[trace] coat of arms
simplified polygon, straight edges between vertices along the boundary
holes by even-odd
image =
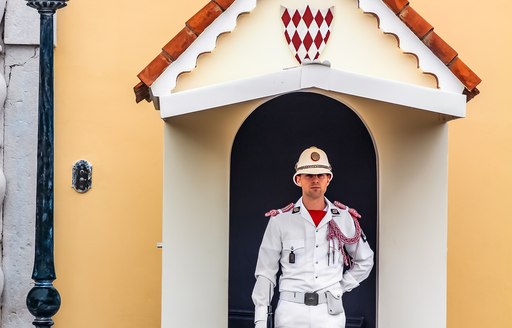
[[[284,32],[286,40],[292,52],[299,63],[307,62],[311,62],[317,59],[325,47],[330,35],[331,24],[334,17],[334,7],[323,9],[316,9],[312,8],[308,5],[305,9],[292,9],[281,6],[281,17],[284,27]]]

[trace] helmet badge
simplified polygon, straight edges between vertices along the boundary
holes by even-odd
[[[320,159],[320,154],[317,152],[312,152],[311,155],[311,159],[316,162],[317,161]]]

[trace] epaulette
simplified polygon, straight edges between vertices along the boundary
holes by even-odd
[[[360,219],[361,217],[361,215],[355,209],[351,208],[348,207],[342,203],[338,201],[334,201],[333,204],[338,208],[342,210],[346,210],[348,208],[348,211],[351,216],[355,219]]]
[[[277,215],[283,213],[290,211],[293,207],[294,209],[294,203],[290,203],[290,204],[280,209],[273,209],[265,213],[265,217],[272,217]]]
[[[348,207],[342,203],[338,201],[334,201],[333,204],[340,209],[344,210]]]

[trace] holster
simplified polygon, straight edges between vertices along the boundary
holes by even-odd
[[[273,306],[269,305],[267,311],[267,323],[266,328],[274,328],[274,321],[272,307]]]
[[[326,292],[327,300],[327,305],[328,313],[331,315],[336,315],[344,312],[342,301],[342,294],[341,292],[337,292],[333,294],[330,290]]]

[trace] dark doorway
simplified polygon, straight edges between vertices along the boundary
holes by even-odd
[[[377,181],[376,154],[370,135],[359,117],[345,105],[329,97],[315,93],[297,92],[275,98],[258,107],[245,121],[235,137],[231,155],[229,261],[229,328],[253,327],[253,306],[251,295],[255,280],[254,271],[259,247],[268,219],[263,215],[266,211],[283,207],[300,198],[300,189],[293,184],[294,166],[301,151],[310,146],[316,146],[325,150],[333,167],[334,177],[326,196],[332,201],[337,200],[357,209],[364,217],[359,221],[369,241],[377,256]],[[347,316],[347,327],[359,327],[374,328],[376,324],[376,267],[369,278],[353,291],[344,295],[344,304]],[[276,290],[275,305],[278,294]]]

